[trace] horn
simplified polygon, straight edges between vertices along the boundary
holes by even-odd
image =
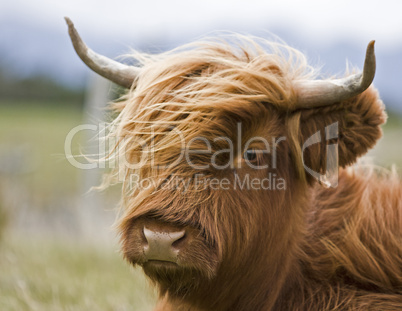
[[[70,37],[75,50],[78,55],[87,66],[95,72],[107,79],[125,88],[130,88],[138,75],[139,69],[133,66],[128,66],[115,61],[104,56],[98,54],[91,50],[83,41],[74,26],[71,20],[67,17],[65,17],[68,27]]]
[[[362,73],[352,75],[341,79],[325,80],[301,81],[297,81],[294,85],[298,100],[297,99],[296,109],[301,108],[311,108],[330,105],[350,98],[359,94],[366,90],[371,84],[375,76],[376,64],[374,49],[375,40],[373,40],[368,44],[363,71]]]

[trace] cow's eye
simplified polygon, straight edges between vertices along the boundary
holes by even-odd
[[[243,157],[244,159],[250,162],[256,162],[257,160],[257,153],[255,149],[249,149],[244,152]]]

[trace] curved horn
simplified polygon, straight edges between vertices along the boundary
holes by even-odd
[[[299,81],[295,83],[295,89],[297,94],[298,100],[295,108],[310,108],[330,105],[337,102],[348,99],[365,91],[371,84],[374,78],[376,67],[376,62],[374,50],[374,45],[375,41],[373,40],[368,44],[363,72],[340,79],[307,81]]]
[[[138,75],[139,69],[135,67],[122,64],[106,57],[98,54],[88,48],[79,35],[72,22],[68,17],[65,17],[69,30],[69,34],[75,50],[78,55],[87,66],[94,71],[105,78],[125,88],[130,88]]]

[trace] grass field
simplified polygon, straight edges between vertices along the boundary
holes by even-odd
[[[18,311],[29,310],[42,311],[75,310],[79,311],[84,310],[139,310],[143,311],[152,310],[154,297],[142,273],[138,270],[130,269],[115,250],[107,248],[102,248],[69,242],[41,239],[23,239],[14,237],[6,240],[0,247],[0,310],[4,311],[13,310]]]
[[[14,106],[10,103],[0,103],[0,156],[6,157],[15,156],[14,153],[23,153],[22,166],[21,170],[27,170],[26,174],[20,177],[19,182],[23,182],[33,192],[43,197],[48,195],[57,191],[61,191],[69,193],[76,190],[77,184],[77,175],[79,171],[74,169],[66,160],[64,156],[64,141],[67,134],[72,128],[82,123],[82,112],[76,108],[43,106],[36,103],[26,104],[19,104]],[[75,146],[75,151],[78,151],[78,142]]]
[[[98,241],[92,244],[79,236],[75,229],[79,226],[74,218],[77,200],[82,196],[82,172],[68,163],[64,156],[64,140],[70,130],[83,122],[82,112],[78,108],[43,106],[36,103],[12,105],[8,103],[0,104],[0,213],[0,293],[0,311],[41,310],[152,310],[154,295],[141,271],[132,269],[120,256],[117,243],[103,245]],[[79,154],[79,146],[83,145],[81,133],[74,140],[74,152]],[[5,209],[9,220],[2,237],[4,216],[1,207]],[[100,227],[104,235],[114,236],[110,228]]]
[[[0,168],[5,166],[5,172],[0,171],[0,200],[10,219],[8,227],[2,239],[0,234],[0,311],[23,310],[151,310],[155,298],[140,270],[131,270],[117,252],[118,244],[104,246],[94,245],[81,241],[79,234],[67,237],[61,236],[52,229],[59,227],[59,223],[72,228],[67,234],[74,233],[74,218],[66,218],[67,212],[75,209],[73,202],[79,199],[80,171],[69,164],[63,156],[64,150],[64,140],[67,134],[73,127],[82,123],[82,112],[77,109],[33,105],[0,105]],[[385,133],[384,137],[369,155],[375,157],[375,162],[388,168],[393,162],[402,168],[402,121],[396,117],[392,117],[389,123],[384,129]],[[8,172],[8,164],[1,166],[1,160],[7,158],[15,162],[15,171]],[[35,221],[26,216],[33,212],[37,215],[35,219],[43,219],[33,227]],[[79,136],[75,142],[77,153],[80,140]],[[18,163],[16,155],[22,155]]]

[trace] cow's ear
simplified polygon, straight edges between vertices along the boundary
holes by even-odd
[[[324,107],[304,110],[300,111],[299,136],[305,166],[316,172],[322,173],[326,173],[327,156],[328,145],[334,145],[338,151],[339,166],[344,167],[353,163],[375,145],[376,141],[382,136],[381,124],[385,123],[387,117],[384,111],[384,105],[380,99],[377,91],[373,86],[362,93],[352,98],[333,105]]]

